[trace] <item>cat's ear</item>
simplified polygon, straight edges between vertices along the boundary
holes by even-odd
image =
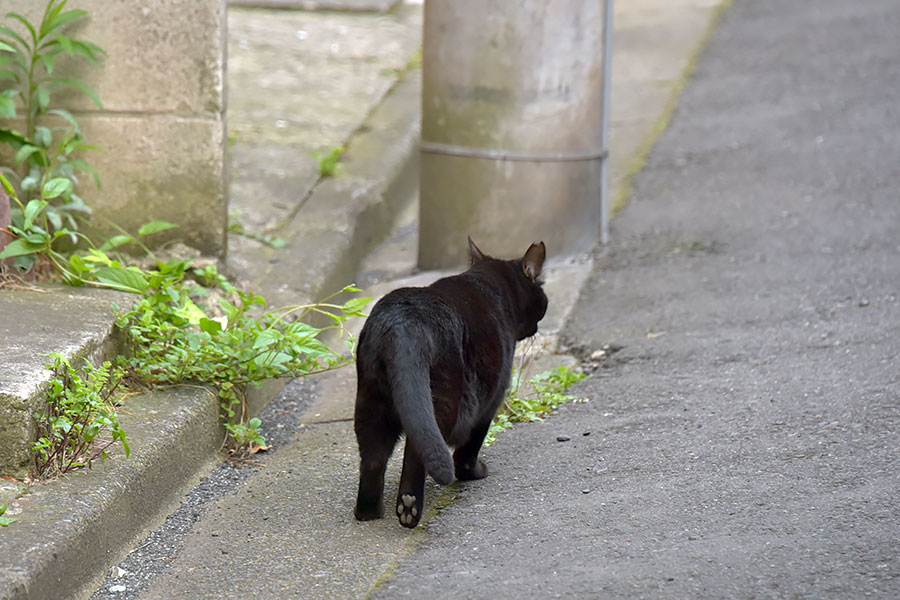
[[[483,254],[470,237],[468,237],[469,250],[470,260],[470,265],[474,265],[487,259],[486,255]]]
[[[546,249],[543,241],[536,244],[532,243],[523,257],[522,262],[522,268],[525,275],[533,282],[537,280],[541,273],[543,264],[546,256]]]

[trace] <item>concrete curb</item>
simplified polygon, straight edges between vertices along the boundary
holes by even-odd
[[[0,532],[4,551],[0,555],[0,598],[13,600],[75,597],[119,558],[119,554],[154,525],[178,503],[186,490],[196,483],[198,473],[208,468],[222,439],[223,431],[218,422],[216,397],[208,389],[192,386],[179,386],[130,399],[119,419],[129,435],[133,452],[128,460],[119,448],[108,461],[46,484],[37,484],[12,504],[7,516],[18,517],[17,521]]]

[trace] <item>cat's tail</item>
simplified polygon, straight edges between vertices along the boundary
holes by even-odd
[[[455,469],[449,449],[441,433],[435,417],[430,384],[429,369],[421,352],[407,343],[396,346],[395,351],[409,353],[404,357],[395,356],[394,366],[402,364],[404,368],[389,368],[389,376],[394,404],[401,421],[408,442],[412,442],[425,466],[426,470],[438,484],[447,485],[454,481]]]

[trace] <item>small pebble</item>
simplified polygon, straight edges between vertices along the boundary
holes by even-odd
[[[859,307],[864,307],[869,306],[870,302],[867,298],[861,298],[858,303]]]
[[[582,492],[584,494],[588,494],[590,493],[590,489],[583,489]]]
[[[582,435],[586,437],[587,436],[591,435],[591,432],[589,431],[584,431]]]
[[[570,441],[571,437],[567,435],[558,435],[556,439],[557,439],[558,442],[563,442]]]
[[[127,589],[125,585],[115,585],[108,588],[108,591],[114,593],[119,592],[123,592]]]

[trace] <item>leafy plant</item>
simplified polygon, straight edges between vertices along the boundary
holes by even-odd
[[[42,258],[63,272],[61,265],[65,263],[65,258],[55,250],[53,245],[56,240],[64,236],[73,238],[84,237],[62,225],[54,231],[48,224],[53,213],[49,209],[51,200],[58,197],[66,190],[71,188],[71,181],[64,178],[53,178],[43,186],[40,199],[34,199],[23,205],[14,188],[4,176],[0,174],[0,182],[10,199],[12,218],[8,233],[16,238],[6,246],[0,254],[0,259],[15,257],[17,267],[26,272]]]
[[[59,273],[65,283],[78,286],[87,284],[126,292],[143,293],[148,287],[147,279],[143,271],[137,267],[127,266],[121,256],[113,258],[106,252],[115,252],[127,245],[135,245],[152,255],[143,240],[148,236],[177,227],[177,225],[164,221],[152,221],[140,226],[137,237],[124,232],[111,238],[97,249],[85,235],[63,228],[50,233],[38,223],[42,217],[46,218],[47,200],[31,200],[25,205],[20,201],[14,189],[6,178],[0,175],[0,184],[9,195],[11,201],[24,217],[20,225],[10,225],[10,232],[18,237],[0,251],[0,259],[27,256],[36,260],[43,259]],[[90,246],[86,252],[72,252],[66,255],[56,250],[53,245],[56,240],[65,235],[74,235]],[[68,181],[63,179],[58,179],[53,181]]]
[[[247,423],[225,423],[226,429],[239,447],[254,447],[258,448],[265,447],[266,441],[260,432],[261,420],[256,417],[250,419]]]
[[[319,339],[325,331],[336,330],[352,348],[352,338],[343,324],[350,316],[360,316],[370,298],[354,298],[342,304],[328,303],[336,294],[319,303],[266,310],[266,300],[259,295],[235,289],[213,266],[193,270],[194,284],[185,279],[189,266],[189,261],[173,260],[158,263],[158,269],[145,273],[143,296],[132,308],[119,315],[117,325],[128,333],[131,346],[128,358],[122,358],[120,363],[132,377],[149,386],[197,381],[216,388],[228,437],[225,442],[232,454],[242,452],[251,442],[264,447],[265,439],[259,432],[258,420],[247,420],[244,388],[272,378],[297,377],[332,369],[346,364],[349,359],[334,352]],[[325,315],[331,324],[319,329],[301,320],[311,313]],[[202,288],[197,281],[212,286],[216,294]],[[357,288],[348,285],[340,292],[358,292]]]
[[[332,177],[336,175],[338,169],[341,156],[345,149],[345,146],[335,146],[326,153],[322,153],[315,151],[311,151],[312,156],[314,157],[317,163],[317,169],[320,176],[327,177]]]
[[[108,361],[96,368],[88,363],[75,369],[62,354],[54,353],[49,356],[54,361],[45,366],[53,370],[54,376],[50,381],[46,405],[37,418],[37,439],[31,446],[34,453],[33,477],[40,478],[63,474],[79,467],[88,466],[98,457],[105,459],[107,448],[117,442],[121,442],[127,457],[130,453],[126,434],[119,424],[112,397],[121,380],[122,370],[112,367]],[[103,433],[110,433],[110,439],[100,439]]]
[[[2,516],[5,512],[7,508],[7,504],[2,504],[0,507],[0,526],[5,527],[9,525],[17,520],[16,518]]]
[[[12,82],[12,87],[0,92],[0,118],[13,119],[22,116],[25,121],[25,132],[21,133],[9,127],[0,127],[0,141],[14,149],[17,170],[6,168],[5,173],[16,181],[21,201],[11,205],[13,226],[26,232],[18,236],[27,239],[5,256],[16,256],[15,266],[26,272],[37,263],[41,250],[65,235],[73,243],[77,241],[78,218],[90,214],[90,209],[74,191],[80,173],[90,174],[99,188],[99,177],[90,164],[75,155],[95,148],[86,143],[78,122],[70,112],[61,108],[52,108],[52,94],[63,88],[76,88],[102,109],[99,97],[90,86],[78,78],[58,76],[55,72],[56,60],[61,55],[78,57],[98,66],[104,51],[95,44],[64,35],[62,31],[69,25],[84,18],[88,13],[83,10],[63,10],[68,0],[49,0],[40,23],[33,24],[20,14],[12,12],[5,14],[10,24],[0,24],[0,81]],[[10,26],[15,21],[26,31],[21,35]],[[31,205],[30,213],[24,210]]]
[[[511,387],[486,436],[485,445],[493,444],[499,432],[512,427],[515,422],[530,422],[542,420],[564,403],[572,399],[566,392],[569,387],[587,376],[581,372],[572,370],[565,366],[562,366],[537,374],[528,381],[531,390],[520,394],[518,382]],[[521,378],[521,370],[517,370],[513,379]]]

